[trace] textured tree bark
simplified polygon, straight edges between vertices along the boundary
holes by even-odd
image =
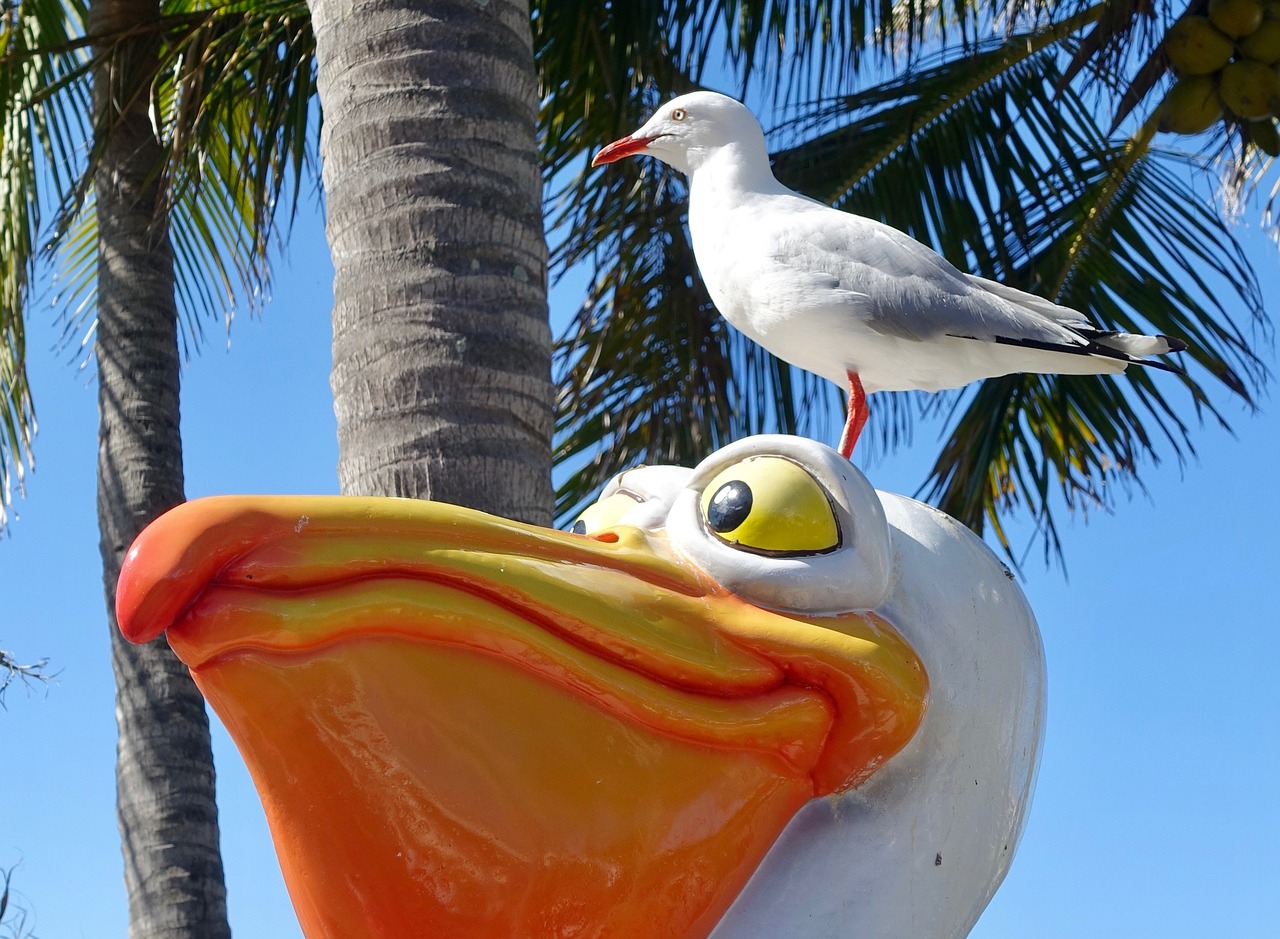
[[[115,618],[116,583],[125,552],[145,523],[184,499],[179,413],[179,354],[172,251],[155,180],[160,151],[148,118],[148,64],[158,56],[157,36],[140,31],[94,72],[94,105],[98,128],[111,127],[94,183],[98,223],[98,317],[95,344],[99,392],[98,508],[104,581],[117,687],[117,811],[122,840],[132,939],[221,939],[229,937],[208,720],[202,697],[164,639],[133,647],[119,635]],[[96,36],[134,28],[159,18],[157,0],[95,0],[89,26]]]
[[[528,4],[519,0],[309,0],[317,42],[318,87],[324,118],[321,147],[327,204],[327,232],[336,271],[332,381],[339,434],[339,479],[343,492],[430,498],[544,524],[551,522],[550,445],[553,423],[546,293],[547,253],[541,213],[541,185],[535,138],[537,104]]]

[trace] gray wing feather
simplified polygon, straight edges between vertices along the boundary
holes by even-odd
[[[781,248],[772,260],[802,273],[807,283],[826,288],[814,294],[824,306],[840,305],[870,330],[897,338],[921,342],[947,336],[989,341],[1018,340],[1067,345],[1086,344],[1070,327],[1088,322],[1075,311],[994,282],[964,274],[927,246],[892,228],[871,220],[828,209],[790,215],[786,232],[774,242]]]

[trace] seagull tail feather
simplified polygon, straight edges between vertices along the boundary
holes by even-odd
[[[1188,345],[1180,339],[1161,335],[1148,336],[1101,330],[1075,328],[1074,330],[1086,343],[1074,345],[1024,338],[994,337],[997,343],[1062,353],[1114,360],[1125,365],[1136,364],[1177,374],[1186,374],[1182,367],[1150,356],[1184,351]]]
[[[1091,335],[1082,331],[1082,335],[1093,343],[1120,351],[1137,359],[1149,356],[1181,352],[1188,347],[1183,340],[1163,335],[1148,336],[1118,332],[1099,332]]]

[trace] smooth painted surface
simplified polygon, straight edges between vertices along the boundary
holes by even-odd
[[[768,939],[780,936],[897,939],[950,939],[967,935],[1008,870],[1026,822],[1036,776],[1045,717],[1045,671],[1039,632],[1020,589],[986,547],[951,519],[911,499],[881,493],[890,529],[894,585],[880,609],[918,653],[931,679],[930,701],[923,725],[912,743],[860,788],[809,803],[792,822],[713,937],[717,939]]]
[[[927,679],[913,651],[881,617],[854,612],[761,609],[728,592],[685,558],[686,540],[668,546],[663,526],[637,527],[626,519],[589,536],[540,529],[433,502],[329,497],[224,497],[187,503],[151,525],[130,550],[117,606],[125,634],[143,641],[162,629],[230,730],[258,784],[298,915],[310,939],[415,934],[474,936],[707,935],[781,831],[805,802],[864,782],[912,738],[924,710]],[[779,437],[777,448],[826,460],[826,447]],[[761,499],[753,514],[783,512],[790,500]],[[834,523],[834,504],[825,497],[805,503]],[[699,512],[700,500],[686,488],[673,505]],[[881,549],[887,545],[882,515],[871,513]],[[788,557],[786,569],[802,574],[804,558]],[[713,532],[697,526],[686,533],[715,540]],[[791,457],[775,467],[805,472]]]
[[[118,606],[123,631],[142,641],[167,628],[170,641],[232,732],[258,785],[299,917],[309,939],[412,934],[594,936],[614,933],[704,937],[732,904],[716,936],[951,936],[966,933],[1007,868],[1026,814],[1043,723],[1043,660],[1033,618],[1005,570],[981,544],[937,512],[893,496],[889,518],[862,475],[824,446],[800,438],[760,436],[727,447],[690,472],[634,476],[617,520],[584,536],[539,529],[440,504],[380,499],[225,497],[182,505],[151,526],[129,551]],[[754,537],[725,536],[706,490],[737,487],[732,529]],[[613,501],[628,482],[625,473],[604,498]],[[659,519],[649,501],[671,509]]]

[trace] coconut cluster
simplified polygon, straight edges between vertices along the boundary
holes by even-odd
[[[1280,0],[1210,0],[1206,15],[1185,15],[1171,26],[1164,41],[1164,50],[1177,79],[1161,104],[1159,126],[1162,131],[1183,134],[1198,134],[1208,129],[1226,116],[1240,122],[1253,144],[1272,156],[1280,156],[1280,138],[1274,121],[1280,114]]]

